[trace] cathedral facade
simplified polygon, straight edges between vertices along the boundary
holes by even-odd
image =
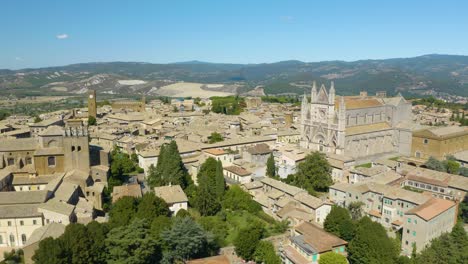
[[[408,156],[411,148],[411,130],[407,128],[411,119],[411,105],[399,94],[395,97],[387,98],[385,93],[381,92],[374,96],[368,96],[366,92],[361,92],[360,96],[336,96],[333,81],[328,91],[323,84],[318,90],[314,81],[309,102],[305,94],[301,106],[301,122],[300,126],[301,132],[301,147],[323,152],[349,156],[355,159],[365,159],[391,153]]]

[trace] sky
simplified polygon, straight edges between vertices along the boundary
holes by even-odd
[[[321,0],[209,0],[135,0],[131,1],[109,0],[1,0],[0,5],[0,69],[12,69],[44,67],[89,62],[130,61],[164,63],[197,60],[202,61],[232,63],[267,63],[293,59],[309,62],[329,60],[340,60],[351,61],[363,59],[377,59],[401,57],[412,57],[432,53],[468,55],[468,1],[462,0],[426,1],[414,0]]]

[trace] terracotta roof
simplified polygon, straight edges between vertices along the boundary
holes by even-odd
[[[113,201],[114,202],[123,197],[127,196],[139,198],[142,197],[142,193],[141,188],[139,184],[128,184],[130,185],[116,186],[113,189],[112,195]]]
[[[468,129],[463,127],[455,126],[449,126],[445,127],[434,127],[423,129],[413,132],[413,137],[425,137],[435,139],[446,139],[463,135],[467,135],[468,133]]]
[[[383,105],[378,99],[374,98],[370,98],[354,97],[346,96],[344,97],[345,105],[346,109],[358,109],[363,108],[378,107]],[[335,107],[338,108],[340,104],[341,98],[342,97],[336,97],[335,102]]]
[[[213,148],[215,149],[207,149],[203,151],[205,152],[212,155],[219,156],[217,155],[222,155],[226,153],[224,150],[220,149],[219,149]]]
[[[248,176],[252,174],[252,173],[241,167],[235,166],[228,166],[223,169],[231,172],[237,175],[242,176]]]
[[[323,205],[324,203],[322,200],[309,194],[305,192],[303,192],[294,196],[294,198],[303,204],[314,209],[316,209]]]
[[[369,216],[370,215],[380,218],[383,216],[376,210],[370,210],[369,212]]]
[[[37,142],[35,138],[21,138],[19,139],[14,139],[0,140],[2,141],[0,145],[0,152],[17,151],[35,150],[36,148]]]
[[[283,248],[283,252],[288,259],[297,264],[308,264],[309,262],[306,258],[296,251],[292,246],[288,245]]]
[[[347,245],[345,244],[349,243],[332,234],[325,231],[312,223],[304,222],[296,227],[295,230],[303,235],[304,235],[304,241],[315,249],[319,253],[330,251],[334,248],[343,245]]]
[[[171,204],[175,203],[188,202],[188,199],[186,195],[180,186],[181,185],[174,185],[170,186],[165,186],[155,187],[154,189],[156,196],[160,197],[168,203]]]
[[[263,143],[259,143],[261,144],[256,144],[256,145],[247,149],[247,153],[248,152],[253,155],[255,155],[268,154],[272,152],[267,144]]]
[[[264,177],[261,181],[263,184],[271,186],[274,188],[286,193],[287,193],[293,196],[301,192],[305,192],[305,190],[282,182],[268,177]]]
[[[428,221],[441,214],[456,205],[453,201],[451,201],[437,198],[433,198],[429,200],[429,201],[406,212],[406,214],[411,215],[415,214],[416,215],[427,221]]]
[[[381,123],[378,123],[363,125],[348,127],[346,129],[346,135],[353,135],[367,133],[375,131],[380,131],[390,129],[391,127],[388,123],[384,122],[379,122]]]

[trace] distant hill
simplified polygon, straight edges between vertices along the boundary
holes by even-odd
[[[350,62],[340,61],[304,62],[291,60],[273,63],[251,64],[233,64],[193,61],[164,64],[157,64],[137,62],[112,62],[86,63],[55,67],[15,70],[0,70],[0,94],[9,94],[34,92],[49,93],[55,92],[76,93],[83,93],[89,88],[108,93],[137,94],[151,94],[161,86],[181,81],[214,84],[235,84],[240,94],[248,92],[259,86],[263,87],[266,94],[299,93],[309,92],[312,81],[328,84],[333,79],[338,94],[356,94],[363,89],[371,93],[378,91],[385,91],[389,94],[403,93],[417,95],[431,95],[444,94],[468,96],[468,56],[446,55],[425,55],[420,57],[377,60],[363,60]],[[122,82],[122,80],[136,80],[133,82]]]

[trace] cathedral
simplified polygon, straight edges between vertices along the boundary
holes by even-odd
[[[366,92],[361,92],[359,96],[336,96],[333,81],[328,92],[323,83],[318,91],[315,81],[311,91],[310,100],[304,95],[301,107],[301,140],[300,145],[304,148],[329,153],[348,156],[358,160],[372,159],[386,154],[409,155],[411,144],[411,131],[408,127],[412,119],[411,106],[400,94],[394,97],[386,97],[386,92],[379,92],[374,96],[368,96]]]

